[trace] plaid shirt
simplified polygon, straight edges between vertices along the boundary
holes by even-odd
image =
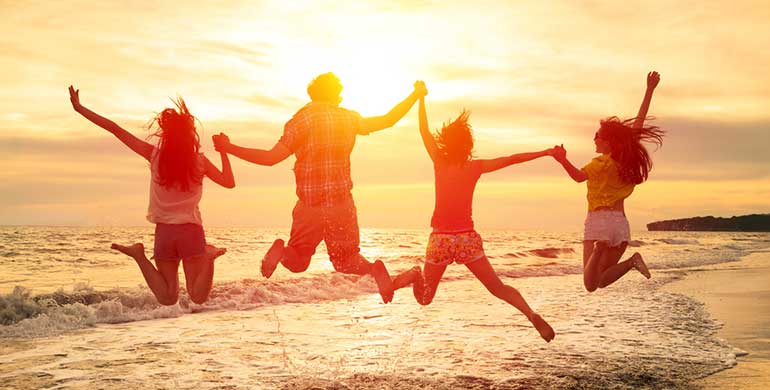
[[[333,104],[320,102],[311,102],[304,106],[286,123],[283,134],[279,142],[289,148],[296,156],[294,168],[297,195],[300,200],[310,206],[332,206],[349,197],[353,186],[350,174],[350,161],[349,157],[355,143],[356,134],[366,135],[361,129],[361,117],[359,113],[339,107]]]

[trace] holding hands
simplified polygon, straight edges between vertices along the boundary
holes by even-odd
[[[414,84],[414,91],[413,93],[419,98],[424,98],[428,93],[426,86],[424,81],[420,80],[417,80]]]
[[[560,162],[566,160],[566,151],[562,144],[560,145],[556,145],[552,148],[548,150],[548,155],[552,156],[556,160]]]
[[[226,134],[221,132],[217,135],[213,135],[212,140],[214,144],[215,150],[221,153],[227,153],[228,149],[231,145],[229,138]]]

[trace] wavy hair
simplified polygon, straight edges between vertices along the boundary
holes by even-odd
[[[183,99],[180,97],[173,101],[177,109],[167,108],[161,111],[149,124],[150,129],[157,122],[158,128],[150,137],[155,136],[159,138],[158,145],[159,152],[157,157],[159,172],[157,183],[166,188],[176,188],[182,191],[188,191],[191,185],[200,182],[203,176],[198,165],[198,155],[200,148],[200,140],[195,125],[195,118],[190,112]]]
[[[600,121],[600,135],[610,144],[610,155],[617,164],[620,177],[625,181],[635,184],[640,184],[646,180],[653,166],[652,160],[648,151],[642,142],[648,142],[656,145],[656,149],[662,146],[662,141],[665,131],[654,125],[636,127],[632,127],[637,118],[631,118],[623,120],[613,115]],[[652,121],[653,117],[644,118]]]
[[[453,121],[443,124],[441,129],[436,136],[436,140],[439,152],[446,161],[453,163],[461,163],[470,160],[473,156],[474,141],[471,126],[468,122],[470,112],[463,110],[459,116]]]

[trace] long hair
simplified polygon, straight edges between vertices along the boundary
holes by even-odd
[[[611,158],[618,164],[619,175],[624,181],[635,184],[640,184],[646,180],[653,166],[652,160],[646,148],[641,142],[647,142],[655,144],[656,148],[662,146],[662,141],[665,131],[656,126],[651,125],[634,128],[633,124],[637,118],[623,120],[613,115],[600,121],[600,135],[609,142]],[[655,119],[651,117],[643,119]]]
[[[202,173],[197,165],[200,146],[199,136],[195,127],[195,118],[188,109],[183,99],[179,96],[174,102],[177,108],[167,108],[161,111],[151,122],[149,128],[156,122],[158,126],[157,131],[151,135],[159,138],[158,145],[159,150],[158,159],[159,174],[157,182],[162,186],[168,188],[176,188],[182,191],[189,191],[191,184],[200,182],[202,178]]]
[[[471,125],[468,122],[470,112],[463,110],[459,116],[453,121],[443,124],[442,128],[438,133],[436,137],[437,145],[440,153],[447,162],[456,163],[466,162],[472,158],[474,142]]]

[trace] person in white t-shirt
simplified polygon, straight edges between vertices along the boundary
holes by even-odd
[[[166,108],[157,115],[153,121],[159,128],[153,135],[159,138],[156,146],[138,138],[112,121],[97,114],[83,106],[79,99],[79,91],[70,86],[69,93],[74,110],[92,122],[113,134],[123,143],[151,164],[150,196],[147,219],[156,224],[153,256],[155,265],[146,258],[142,242],[127,246],[112,243],[111,247],[133,258],[137,263],[149,287],[161,305],[175,305],[179,296],[179,284],[178,269],[180,261],[183,265],[188,295],[193,302],[201,304],[208,299],[212,287],[215,259],[225,253],[225,249],[206,244],[200,211],[198,205],[202,195],[202,181],[204,176],[225,188],[233,188],[235,184],[232,169],[226,153],[220,153],[222,164],[221,172],[200,151],[200,141],[195,126],[195,118],[190,112],[181,98],[175,101],[176,108]]]

